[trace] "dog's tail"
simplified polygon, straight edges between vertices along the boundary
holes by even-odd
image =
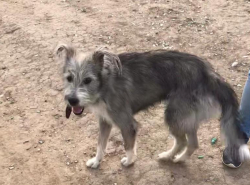
[[[241,124],[239,112],[239,104],[237,98],[237,96],[235,92],[229,84],[225,82],[222,78],[214,74],[213,73],[213,78],[210,78],[211,80],[209,84],[211,85],[214,96],[215,95],[221,106],[222,113],[220,121],[221,123],[221,130],[225,137],[226,142],[226,146],[228,147],[232,157],[236,158],[240,157],[240,161],[249,160],[250,160],[250,155],[248,147],[246,144],[246,139],[244,134],[241,130],[240,124]],[[234,153],[236,152],[235,147],[239,149],[239,153]]]

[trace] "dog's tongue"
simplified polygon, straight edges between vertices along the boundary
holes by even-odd
[[[68,119],[69,118],[72,111],[72,108],[69,106],[67,106],[66,109],[66,118]]]
[[[77,114],[81,114],[83,110],[83,108],[79,106],[76,106],[72,108],[74,113]]]

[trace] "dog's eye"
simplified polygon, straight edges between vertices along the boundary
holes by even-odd
[[[91,83],[92,79],[90,78],[85,78],[83,81],[83,83],[87,85],[87,84]]]
[[[68,82],[72,82],[73,81],[73,77],[72,76],[68,76],[67,79]]]

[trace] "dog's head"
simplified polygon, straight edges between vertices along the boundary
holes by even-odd
[[[68,110],[71,106],[73,111],[73,112],[78,115],[82,113],[85,106],[90,106],[88,105],[94,104],[98,101],[101,95],[101,90],[104,85],[113,77],[121,74],[121,64],[120,60],[118,56],[100,49],[90,53],[77,53],[74,48],[65,44],[59,44],[56,49],[56,55],[61,62],[63,62],[64,89],[65,100],[68,106]]]

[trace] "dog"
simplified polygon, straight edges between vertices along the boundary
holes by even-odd
[[[169,150],[158,155],[160,160],[171,160],[176,163],[184,161],[193,154],[198,147],[197,131],[201,123],[213,118],[220,118],[221,129],[224,134],[227,147],[239,146],[239,154],[235,155],[240,157],[241,161],[250,158],[249,150],[243,139],[243,134],[239,128],[240,122],[238,108],[239,106],[236,94],[229,84],[223,80],[221,76],[215,72],[211,65],[206,61],[194,55],[189,54],[176,51],[158,50],[139,53],[138,52],[124,53],[117,55],[107,51],[100,49],[87,53],[81,53],[76,51],[72,46],[64,44],[59,44],[56,49],[56,56],[63,64],[63,77],[65,85],[64,92],[67,105],[66,114],[68,118],[72,110],[77,115],[81,114],[85,108],[90,109],[99,119],[99,124],[100,130],[97,149],[96,156],[86,162],[87,167],[97,168],[103,158],[111,129],[113,125],[117,126],[121,131],[127,156],[121,159],[122,165],[127,166],[133,164],[136,158],[136,138],[138,127],[133,115],[161,101],[166,101],[165,120],[170,132],[173,136],[175,141],[173,147]]]

